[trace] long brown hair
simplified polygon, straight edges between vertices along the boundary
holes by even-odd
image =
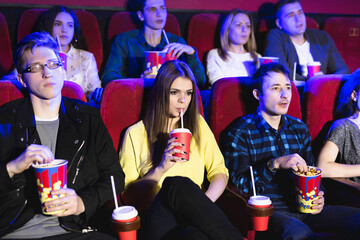
[[[190,130],[197,144],[200,145],[200,138],[198,118],[199,114],[198,107],[198,99],[195,80],[194,76],[187,64],[181,61],[173,60],[175,61],[168,61],[162,65],[159,70],[148,98],[148,106],[146,110],[144,121],[145,128],[147,133],[148,145],[150,152],[150,157],[149,161],[154,169],[161,162],[161,158],[167,145],[167,142],[169,138],[168,128],[169,120],[170,91],[172,83],[179,77],[183,77],[188,79],[192,82],[193,90],[190,102],[188,108],[183,117],[184,126]]]
[[[240,10],[235,8],[236,9],[231,10],[229,14],[226,17],[221,27],[220,35],[220,39],[221,47],[218,51],[221,58],[225,61],[227,61],[229,55],[228,52],[230,46],[229,33],[231,25],[236,15],[241,14],[245,14],[249,19],[251,24],[251,28],[249,38],[246,44],[244,44],[244,48],[248,51],[253,59],[255,64],[257,63],[258,59],[256,52],[256,44],[254,30],[254,22],[249,12],[248,12],[244,10]]]

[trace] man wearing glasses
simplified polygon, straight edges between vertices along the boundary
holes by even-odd
[[[65,73],[60,60],[56,43],[48,33],[32,33],[19,42],[15,51],[14,62],[18,72],[18,79],[23,86],[27,88],[29,94],[25,98],[16,100],[4,105],[0,109],[0,234],[2,239],[36,238],[67,239],[77,238],[82,239],[113,239],[109,236],[98,232],[88,225],[88,221],[107,200],[112,199],[110,176],[114,175],[118,193],[123,190],[124,182],[124,175],[120,166],[117,154],[109,134],[97,110],[80,101],[62,97],[61,92],[64,82]],[[41,206],[39,199],[34,171],[30,165],[38,163],[49,163],[55,159],[68,159],[67,187],[50,193],[54,195],[62,194],[66,196],[47,202]],[[41,215],[41,207],[45,208],[49,215]]]

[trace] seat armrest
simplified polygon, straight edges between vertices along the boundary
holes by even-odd
[[[322,178],[323,185],[325,186],[325,203],[332,205],[340,205],[356,207],[360,207],[360,183],[358,183],[346,178]]]

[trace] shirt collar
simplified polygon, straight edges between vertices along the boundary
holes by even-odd
[[[259,132],[271,131],[277,133],[277,130],[270,126],[267,121],[263,118],[259,109],[258,107],[257,110],[255,114],[255,122],[257,126],[257,128],[261,131]],[[280,125],[280,132],[287,128],[289,124],[288,120],[285,114],[281,116]]]
[[[153,47],[147,43],[144,33],[144,28],[141,28],[138,33],[138,37],[137,35],[138,41],[139,43],[155,50],[156,49],[160,51],[163,50],[163,46],[167,45],[165,38],[164,38],[162,33],[161,35],[161,40],[159,44],[157,46]],[[157,48],[162,48],[160,49]]]

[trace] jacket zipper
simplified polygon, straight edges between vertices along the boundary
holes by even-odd
[[[71,164],[67,171],[68,172],[69,172],[73,165],[75,159],[77,155],[84,145],[85,141],[86,140],[83,140],[80,146],[76,152],[71,162]]]
[[[69,231],[81,233],[87,233],[96,231],[98,230],[89,226],[87,228],[83,228],[81,231],[70,228],[62,224],[60,224],[61,227]]]
[[[27,203],[27,201],[26,199],[22,207],[15,217],[14,218],[10,223],[9,225],[12,225],[16,220],[21,213],[24,209]]]
[[[74,184],[78,175],[80,168],[80,164],[83,160],[84,159],[84,155],[81,155],[81,156],[77,164],[76,168],[76,172],[72,182],[72,184]]]

